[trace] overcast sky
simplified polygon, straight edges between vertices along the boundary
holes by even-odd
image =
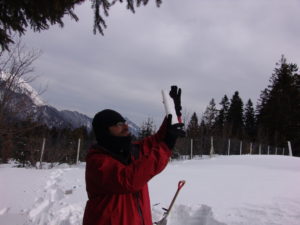
[[[211,99],[215,98],[217,105],[225,94],[230,98],[237,89],[245,103],[250,97],[255,105],[262,89],[267,87],[271,75],[282,54],[291,62],[300,65],[300,0],[164,0],[160,8],[156,7],[154,0],[150,0],[147,6],[138,8],[134,14],[126,9],[126,4],[116,4],[110,11],[110,15],[106,20],[108,27],[105,31],[105,36],[93,35],[93,14],[90,1],[76,7],[75,11],[80,20],[76,23],[68,17],[64,17],[65,27],[54,26],[40,33],[27,32],[23,39],[28,48],[42,49],[43,54],[35,63],[35,69],[40,78],[34,82],[34,87],[49,85],[42,97],[45,102],[60,109],[76,110],[91,117],[100,110],[107,108],[115,109],[139,125],[149,117],[153,118],[156,124],[161,123],[164,113],[160,89],[169,89],[170,85],[175,84],[182,88],[182,103],[185,115],[191,115],[194,111],[200,117]]]

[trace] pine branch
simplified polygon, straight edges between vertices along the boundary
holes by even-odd
[[[73,10],[76,5],[86,1],[84,0],[8,0],[0,0],[0,45],[3,50],[8,50],[9,52],[10,45],[14,43],[12,36],[16,33],[20,36],[24,34],[29,26],[35,32],[49,29],[51,25],[57,24],[61,27],[65,26],[62,20],[64,15],[68,15],[77,22],[79,19]],[[113,5],[117,2],[123,3],[123,0],[91,0],[94,13],[94,22],[93,31],[95,35],[97,31],[104,36],[104,30],[107,26],[104,17],[108,17],[110,8]],[[144,5],[144,6],[148,4],[149,0],[127,0],[127,9],[134,13],[135,13],[135,8]],[[163,0],[155,0],[158,8],[161,4]]]
[[[100,34],[104,35],[104,30],[107,26],[103,17],[101,13],[102,10],[104,14],[107,18],[109,15],[109,11],[110,7],[114,5],[118,2],[123,3],[123,0],[113,0],[111,3],[107,0],[91,0],[92,2],[92,9],[94,9],[94,24],[93,33],[96,34],[97,30]],[[144,6],[148,4],[149,0],[127,0],[127,9],[131,11],[133,13],[135,13],[135,4],[137,8],[141,5],[145,5]],[[156,4],[158,8],[161,4],[163,0],[156,0]]]

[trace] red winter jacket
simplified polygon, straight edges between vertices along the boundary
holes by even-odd
[[[165,120],[157,133],[138,142],[140,150],[139,156],[136,160],[133,156],[130,165],[125,165],[110,155],[103,149],[90,149],[86,159],[86,187],[88,198],[84,214],[83,225],[152,225],[151,210],[147,182],[154,176],[162,171],[167,165],[171,152],[167,145],[162,141],[166,131],[166,120]]]

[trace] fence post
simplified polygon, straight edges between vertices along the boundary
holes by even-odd
[[[211,145],[210,152],[210,156],[211,158],[214,153],[213,139],[213,136],[211,136]]]
[[[283,146],[282,150],[282,154],[283,156],[285,152],[285,148]]]
[[[193,157],[193,140],[191,137],[191,142],[190,155],[190,159],[194,158]]]
[[[251,156],[253,149],[253,145],[251,141],[250,146],[250,154]]]
[[[270,147],[268,144],[267,151],[268,156],[269,155]]]
[[[230,149],[231,141],[232,140],[228,139],[228,155],[230,155]]]
[[[40,162],[39,169],[42,169],[42,161],[45,147],[45,144],[46,138],[43,138],[42,148],[41,151]]]
[[[290,141],[286,141],[288,142],[289,156],[293,156],[292,150],[291,143]]]
[[[240,155],[242,155],[242,145],[243,145],[242,141],[240,141]]]
[[[261,144],[259,144],[259,155],[261,155]]]
[[[79,137],[78,142],[77,153],[76,164],[80,163],[79,162],[79,156],[80,150],[81,140]]]

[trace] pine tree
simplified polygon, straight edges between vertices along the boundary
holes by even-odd
[[[62,27],[64,24],[62,20],[64,15],[68,15],[77,21],[79,19],[73,11],[76,5],[80,4],[86,0],[40,0],[36,1],[28,0],[0,0],[0,44],[2,48],[8,50],[9,48],[9,44],[13,42],[12,33],[19,33],[19,35],[23,35],[28,27],[32,28],[35,31],[47,30],[51,25],[58,24]],[[103,35],[103,29],[106,28],[106,24],[103,15],[108,16],[111,5],[112,6],[117,2],[123,2],[123,0],[113,0],[112,3],[107,0],[91,0],[92,4],[92,8],[94,11],[94,34],[97,31]],[[134,13],[135,11],[135,6],[146,5],[149,0],[127,0],[127,8]],[[161,5],[162,0],[156,0],[157,7]]]
[[[230,133],[232,137],[241,137],[243,133],[243,128],[244,124],[243,119],[243,102],[239,95],[239,93],[240,92],[236,91],[233,96],[231,100],[230,105],[228,112],[227,120],[230,127]]]
[[[258,100],[257,106],[256,108],[256,112],[259,116],[260,113],[262,115],[263,113],[264,115],[263,110],[265,110],[265,105],[267,104],[269,97],[270,93],[268,92],[270,92],[268,88],[266,88],[261,92],[260,97]],[[259,118],[257,119],[262,119],[260,118]]]
[[[300,111],[299,107],[300,97],[300,92],[298,84],[299,80],[299,74],[297,74],[298,68],[296,64],[288,63],[286,59],[283,55],[278,63],[276,63],[276,67],[270,79],[270,84],[266,90],[264,90],[262,100],[259,104],[258,119],[258,124],[261,131],[267,139],[270,144],[281,145],[286,145],[286,141],[291,140],[289,141],[297,142],[300,130]]]
[[[218,113],[218,109],[217,111],[216,106],[214,98],[212,98],[203,115],[203,119],[205,124],[207,128],[210,132],[213,132],[214,126],[216,122],[216,120]]]
[[[203,119],[201,119],[200,126],[199,127],[200,135],[203,136],[207,135],[207,128]]]
[[[194,112],[188,124],[187,129],[187,137],[191,138],[195,138],[199,137],[200,133],[198,118],[196,113]]]
[[[245,107],[244,117],[245,121],[245,131],[247,135],[250,139],[250,140],[254,140],[256,132],[255,121],[255,116],[254,111],[253,104],[251,100],[252,99],[249,99]]]
[[[219,110],[218,117],[217,115],[215,126],[221,134],[224,128],[225,124],[227,121],[228,112],[230,104],[228,99],[227,95],[224,95],[224,96],[219,104],[221,105],[221,109]]]

